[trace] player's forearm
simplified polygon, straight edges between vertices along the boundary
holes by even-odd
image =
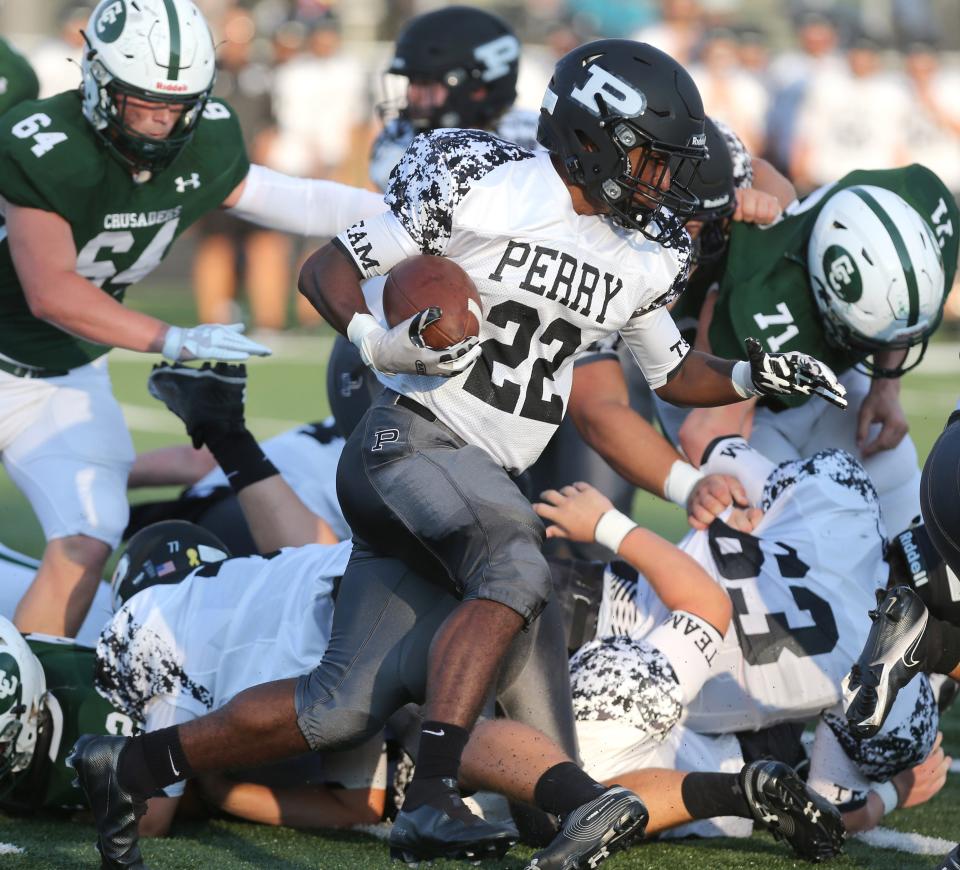
[[[638,527],[626,536],[617,553],[645,576],[650,585],[667,608],[672,611],[686,611],[708,622],[722,634],[726,631],[732,612],[732,605],[726,593],[693,558],[674,545],[652,532]]]
[[[346,335],[347,327],[355,313],[369,313],[364,298],[356,268],[351,260],[331,242],[313,253],[304,264],[299,277],[298,286],[299,290],[325,320],[339,332]]]
[[[84,340],[111,347],[119,347],[141,352],[161,352],[169,325],[154,317],[129,309],[90,282],[73,272],[65,272],[52,275],[30,288],[25,287],[25,295],[32,314],[36,317]]]
[[[752,162],[754,176],[753,187],[775,196],[780,204],[781,209],[785,209],[787,205],[797,198],[796,189],[790,180],[764,159],[753,157]]]
[[[332,789],[321,785],[274,788],[254,783],[235,783],[221,777],[205,777],[201,784],[206,798],[221,810],[235,816],[262,824],[283,825],[300,828],[342,828],[362,824],[375,824],[381,820],[386,795],[383,790],[367,789]]]
[[[129,475],[127,485],[128,489],[151,486],[188,486],[193,484],[216,466],[216,462],[206,448],[198,450],[186,445],[179,445],[166,448],[162,448],[137,455]]]
[[[734,362],[691,349],[675,376],[663,386],[655,390],[657,394],[663,400],[679,406],[700,407],[709,407],[734,403],[742,401],[744,397],[737,392],[731,379]]]
[[[575,424],[586,443],[599,453],[610,466],[627,481],[658,496],[664,496],[664,483],[674,463],[683,457],[642,417],[629,407],[616,402],[589,402],[577,415],[572,413]]]

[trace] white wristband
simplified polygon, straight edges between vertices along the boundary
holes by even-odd
[[[731,372],[731,381],[734,388],[738,395],[745,399],[758,395],[757,391],[753,384],[750,363],[746,361],[739,361],[735,363]]]
[[[897,809],[899,805],[899,796],[896,788],[892,781],[876,784],[872,786],[872,790],[881,798],[884,808],[884,815],[887,815]]]
[[[162,356],[172,361],[178,361],[182,349],[183,337],[183,329],[175,326],[170,326],[167,331],[164,340],[161,352]]]
[[[663,487],[664,498],[682,507],[686,506],[689,496],[697,482],[705,476],[703,472],[682,460],[676,460],[671,467]]]
[[[594,537],[595,541],[613,552],[617,553],[623,540],[638,525],[631,519],[614,508],[604,513],[600,518],[595,528]]]
[[[374,368],[372,361],[369,357],[364,341],[369,334],[377,330],[383,331],[383,327],[379,323],[371,314],[356,312],[347,327],[347,337],[360,351],[362,359],[367,366]]]

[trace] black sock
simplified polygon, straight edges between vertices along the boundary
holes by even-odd
[[[691,772],[684,778],[681,788],[682,799],[685,807],[693,819],[705,819],[720,816],[733,816],[752,819],[753,815],[744,795],[738,774]]]
[[[562,818],[574,810],[594,799],[605,790],[604,786],[589,776],[576,764],[568,761],[554,765],[542,775],[535,786],[534,803],[539,809]]]
[[[960,628],[952,624],[939,619],[930,614],[923,638],[924,670],[934,673],[949,674],[960,665]]]
[[[239,493],[245,487],[279,473],[273,463],[269,460],[252,434],[246,429],[220,431],[206,438],[205,443],[220,466],[235,493]]]
[[[443,781],[456,783],[462,754],[469,739],[469,731],[456,725],[429,720],[422,723],[419,748],[413,777],[405,793],[404,809],[411,810],[449,791],[449,785]]]
[[[181,747],[178,726],[173,726],[132,738],[122,750],[118,762],[117,780],[121,787],[135,796],[142,797],[152,796],[164,787],[191,777],[194,773]]]

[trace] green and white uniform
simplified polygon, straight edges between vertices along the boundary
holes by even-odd
[[[36,74],[27,59],[13,48],[7,40],[0,38],[0,116],[23,100],[36,100],[39,90],[39,84]]]
[[[712,352],[721,357],[745,359],[744,338],[756,336],[768,352],[803,350],[832,367],[847,390],[849,408],[844,412],[822,401],[810,401],[803,396],[762,399],[756,411],[750,443],[775,462],[789,461],[831,447],[843,448],[861,460],[879,492],[884,519],[890,534],[906,527],[918,512],[919,472],[915,447],[908,435],[896,448],[863,458],[856,444],[858,411],[870,387],[870,378],[854,368],[864,357],[850,348],[838,348],[828,342],[811,289],[807,267],[807,245],[820,210],[834,193],[855,185],[873,185],[897,193],[928,222],[942,248],[946,287],[951,287],[956,272],[960,237],[960,215],[953,197],[934,172],[917,164],[892,170],[857,170],[788,207],[780,221],[767,228],[738,223],[733,228],[709,334]],[[703,298],[680,298],[683,314],[695,315]],[[674,438],[682,418],[665,408],[668,433]],[[675,309],[674,316],[681,323],[684,318]]]
[[[48,692],[47,707],[50,715],[38,741],[36,754],[30,767],[19,776],[16,787],[3,795],[0,804],[3,808],[26,810],[83,808],[86,804],[82,791],[71,784],[77,774],[66,763],[66,758],[78,738],[83,734],[131,735],[135,733],[133,720],[104,699],[94,688],[95,651],[70,640],[39,635],[26,635],[29,647],[39,659],[45,674]]]
[[[82,113],[79,93],[65,92],[47,100],[23,102],[0,119],[0,212],[5,214],[8,204],[52,212],[69,222],[77,252],[76,272],[121,301],[128,286],[146,276],[161,262],[175,238],[202,215],[218,207],[246,176],[249,166],[237,120],[225,102],[209,101],[193,137],[170,166],[138,185],[127,168],[107,154]],[[126,476],[135,454],[118,406],[113,397],[104,358],[109,347],[88,342],[32,316],[15,270],[5,230],[0,226],[0,450],[10,475],[32,503],[48,539],[83,533],[115,546],[127,521]]]

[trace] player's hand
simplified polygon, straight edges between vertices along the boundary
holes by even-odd
[[[209,442],[210,437],[245,430],[244,411],[247,369],[243,364],[205,363],[199,368],[178,364],[161,363],[154,366],[148,378],[148,391],[152,396],[165,404],[168,409],[183,421],[194,447],[198,448]]]
[[[943,733],[938,731],[933,748],[927,758],[919,764],[895,775],[892,779],[899,796],[899,808],[906,808],[924,803],[933,797],[943,788],[953,759],[945,753],[942,746]]]
[[[547,537],[568,538],[574,541],[593,542],[596,528],[602,515],[613,508],[612,502],[598,490],[585,482],[577,482],[559,490],[551,489],[540,493],[541,501],[533,504],[534,511],[543,519],[550,523],[547,528]]]
[[[688,521],[691,527],[698,530],[703,530],[712,523],[714,519],[732,505],[755,511],[762,516],[762,512],[750,507],[744,486],[734,476],[719,474],[710,474],[698,481],[691,492],[687,502]]]
[[[864,459],[882,451],[896,448],[909,431],[909,424],[899,400],[899,381],[890,379],[876,379],[872,384],[859,409],[856,442]],[[871,428],[875,424],[880,424],[881,428],[874,438],[869,438]]]
[[[777,197],[767,192],[750,187],[736,190],[737,206],[733,216],[733,220],[762,225],[769,225],[779,218],[781,211],[780,203]]]
[[[480,354],[479,338],[473,335],[445,349],[437,350],[428,347],[423,341],[422,332],[442,316],[441,308],[431,307],[414,315],[391,329],[384,329],[372,315],[359,313],[354,315],[348,327],[347,336],[358,348],[366,365],[384,374],[392,375],[400,373],[433,376],[450,377],[458,374],[470,366]]]
[[[202,324],[191,328],[169,327],[163,344],[162,353],[164,357],[173,361],[205,360],[234,361],[243,361],[252,356],[268,356],[272,353],[270,349],[242,335],[245,328],[241,322],[229,325],[217,324]]]
[[[799,394],[804,395],[816,395],[842,409],[847,408],[846,391],[829,367],[807,354],[797,351],[781,353],[769,353],[763,350],[761,343],[756,338],[746,338],[745,345],[751,370],[751,379],[758,394],[766,396]]]

